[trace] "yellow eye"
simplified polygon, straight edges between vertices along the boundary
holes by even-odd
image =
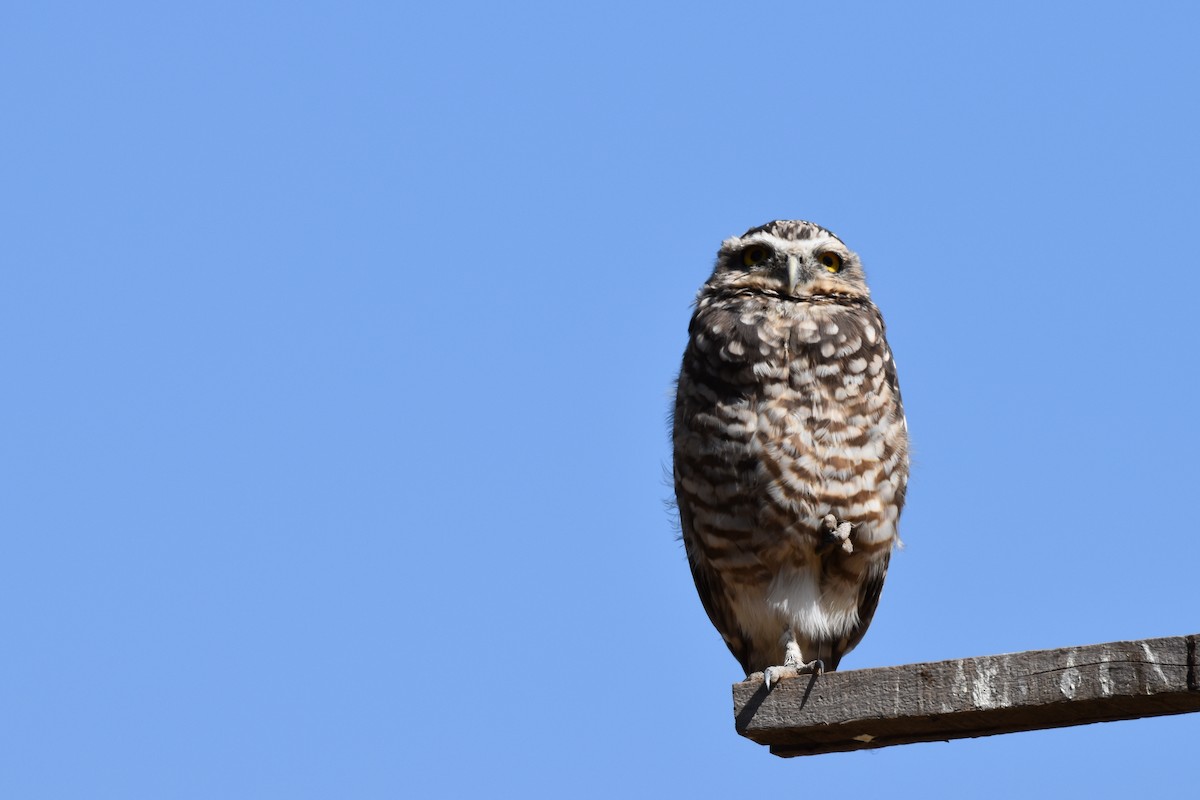
[[[742,264],[747,267],[752,267],[760,264],[767,260],[769,252],[765,246],[753,245],[742,250]]]
[[[842,270],[843,263],[842,259],[837,253],[831,252],[824,252],[819,257],[819,261],[829,273],[836,273]]]

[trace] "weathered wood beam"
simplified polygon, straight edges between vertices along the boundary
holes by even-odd
[[[890,745],[953,739],[1200,711],[1200,670],[1197,663],[1197,635],[1110,643],[842,672],[784,680],[767,692],[760,674],[733,686],[736,731],[785,757],[885,747]]]

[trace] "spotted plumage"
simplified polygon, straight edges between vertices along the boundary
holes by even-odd
[[[679,379],[673,424],[674,478],[684,544],[696,585],[708,615],[747,674],[774,668],[779,677],[819,661],[830,671],[859,642],[874,613],[897,534],[908,476],[908,438],[895,369],[880,313],[871,300],[859,258],[828,230],[804,221],[774,221],[723,242],[713,273],[698,293]]]

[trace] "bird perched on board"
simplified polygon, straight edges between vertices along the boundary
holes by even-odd
[[[698,293],[678,382],[673,419],[674,481],[686,554],[704,609],[747,675],[762,671],[768,688],[781,678],[836,669],[842,656],[858,645],[875,612],[894,544],[908,479],[908,438],[895,367],[881,314],[871,300],[860,259],[832,232],[806,221],[773,221],[722,242],[713,273]]]

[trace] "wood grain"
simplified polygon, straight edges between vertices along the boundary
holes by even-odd
[[[738,733],[771,748],[771,752],[784,757],[875,748],[907,743],[946,740],[1188,712],[1200,710],[1200,672],[1197,668],[1197,635],[1191,635],[1073,647],[842,672],[785,680],[767,692],[760,675],[733,686],[735,725]]]

